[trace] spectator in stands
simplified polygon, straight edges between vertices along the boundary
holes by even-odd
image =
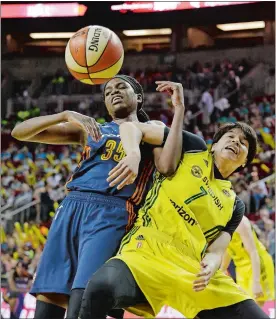
[[[260,114],[263,116],[271,116],[272,114],[271,103],[269,102],[267,97],[265,96],[264,96],[262,101],[259,105],[258,107],[259,107]]]
[[[214,109],[214,105],[213,98],[211,94],[211,87],[209,86],[203,90],[203,94],[201,98],[200,104],[200,108],[202,111],[203,112],[202,117],[202,123],[205,127],[206,129],[211,122],[211,114],[212,114]]]
[[[230,70],[227,82],[226,81],[228,88],[228,99],[232,109],[233,109],[238,106],[238,101],[240,85],[240,78],[236,75],[234,70]]]
[[[46,222],[49,218],[49,213],[54,210],[54,202],[51,197],[50,194],[52,190],[51,186],[47,183],[46,184],[43,191],[40,194],[40,219],[42,222]]]
[[[261,208],[259,212],[260,218],[256,223],[256,224],[262,232],[265,232],[265,230],[270,228],[269,224],[271,224],[271,220],[269,215],[269,211],[267,209],[263,208]]]
[[[17,190],[17,194],[14,201],[13,206],[13,208],[18,208],[23,206],[31,202],[32,200],[32,191],[29,185],[25,183],[21,184],[20,182],[20,185]]]
[[[65,93],[65,79],[63,74],[63,70],[62,69],[58,69],[53,79],[52,80],[52,94],[55,95],[60,95]]]
[[[265,87],[264,91],[266,96],[274,96],[275,94],[275,68],[271,68],[269,71],[269,75],[265,80]]]
[[[22,294],[30,288],[32,277],[32,275],[28,273],[28,270],[22,261],[19,261],[16,265],[14,269],[10,271],[8,275],[8,280],[9,290],[4,296],[3,294],[3,299],[9,304],[11,312],[11,319],[19,318],[21,311],[23,307],[24,295]]]

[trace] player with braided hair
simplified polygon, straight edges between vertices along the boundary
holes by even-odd
[[[33,118],[17,125],[12,132],[12,136],[23,141],[51,144],[79,144],[83,146],[83,151],[81,161],[66,185],[69,192],[57,210],[38,268],[31,292],[37,299],[35,319],[63,318],[69,301],[67,313],[68,319],[77,317],[84,289],[91,275],[116,253],[122,238],[132,225],[136,216],[136,211],[143,202],[154,168],[152,151],[154,147],[146,143],[141,146],[141,160],[138,166],[136,161],[137,157],[131,154],[125,155],[119,133],[119,124],[126,122],[148,122],[149,118],[143,109],[144,96],[142,86],[134,79],[125,75],[119,75],[107,82],[104,88],[104,102],[113,121],[99,125],[94,119],[75,112],[67,111],[61,113]],[[124,173],[126,178],[118,186],[110,187],[108,180],[108,173],[124,158]],[[164,128],[160,125],[154,125],[160,127],[163,133]]]

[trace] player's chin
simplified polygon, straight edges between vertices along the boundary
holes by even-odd
[[[231,151],[227,150],[223,151],[222,151],[220,155],[224,160],[230,161],[234,163],[238,163],[240,161],[240,157],[239,154],[236,154]]]

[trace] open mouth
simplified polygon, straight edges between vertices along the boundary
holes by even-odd
[[[238,150],[236,148],[232,147],[227,147],[225,148],[231,151],[236,155],[238,154]]]
[[[113,105],[118,103],[122,101],[123,100],[122,96],[117,96],[113,97],[111,102]]]

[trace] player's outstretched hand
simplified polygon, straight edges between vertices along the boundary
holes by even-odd
[[[123,188],[124,186],[132,184],[135,180],[138,174],[139,166],[141,158],[140,156],[136,155],[135,156],[131,155],[127,155],[118,163],[116,167],[115,167],[109,172],[109,176],[107,180],[107,182],[109,182],[110,187],[112,187],[118,184],[117,189],[119,190]]]
[[[166,92],[170,94],[171,96],[172,103],[175,109],[179,108],[183,109],[185,108],[184,103],[184,96],[183,87],[181,83],[172,82],[168,81],[156,81],[157,86],[156,91],[162,92]]]
[[[100,140],[101,136],[100,126],[99,125],[94,118],[89,117],[73,111],[65,111],[66,119],[67,121],[76,125],[80,127],[89,135],[90,135],[93,140],[97,142]]]
[[[221,263],[221,258],[219,255],[212,253],[207,253],[200,263],[201,268],[199,273],[197,274],[197,278],[199,278],[194,281],[193,286],[193,288],[196,292],[201,291],[205,289],[209,283],[210,280],[219,268]]]

